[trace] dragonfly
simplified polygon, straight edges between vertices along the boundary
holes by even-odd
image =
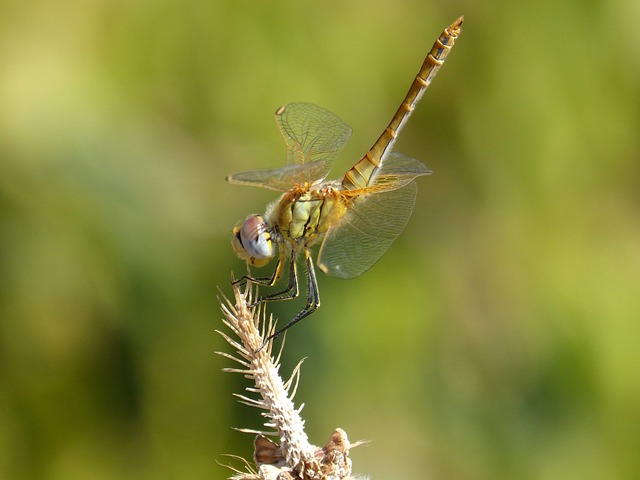
[[[281,197],[268,206],[264,215],[252,214],[233,228],[232,245],[237,255],[251,266],[262,267],[270,262],[278,252],[276,266],[271,276],[263,277],[244,276],[236,282],[249,282],[274,287],[288,266],[288,282],[284,290],[258,297],[254,304],[297,298],[299,291],[297,261],[302,254],[306,265],[307,305],[283,327],[267,337],[264,342],[277,338],[289,328],[318,309],[321,301],[310,247],[320,244],[317,260],[318,268],[327,275],[345,279],[357,277],[366,271],[380,259],[404,228],[413,210],[417,193],[415,178],[432,173],[422,162],[392,151],[396,139],[420,99],[443,64],[461,31],[462,16],[443,31],[426,57],[408,92],[388,125],[366,154],[349,169],[341,180],[326,181],[335,159],[350,137],[352,129],[333,113],[311,103],[291,103],[278,108],[275,113],[276,123],[285,140],[288,160],[283,168],[256,170],[229,175],[226,181],[235,184],[256,186],[281,192]]]

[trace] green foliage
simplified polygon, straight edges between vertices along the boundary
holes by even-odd
[[[333,169],[336,178],[370,146],[395,110],[434,39],[458,14],[466,17],[461,38],[400,137],[397,150],[423,160],[436,174],[419,180],[418,204],[406,231],[378,265],[355,281],[320,278],[322,309],[288,333],[287,363],[307,355],[297,401],[304,402],[311,441],[322,442],[327,423],[374,442],[353,452],[354,470],[379,478],[509,479],[514,478],[639,478],[640,388],[638,341],[640,337],[640,129],[638,8],[631,2],[481,2],[446,6],[414,0],[391,2],[133,2],[40,2],[5,2],[0,17],[0,358],[0,478],[30,479],[225,478],[230,474],[215,463],[223,452],[251,456],[247,437],[229,428],[259,426],[255,412],[231,400],[237,379],[220,371],[227,364],[212,351],[226,348],[213,330],[221,327],[216,288],[229,292],[229,272],[244,273],[229,244],[231,226],[251,212],[262,212],[272,193],[225,184],[226,174],[253,168],[277,168],[285,159],[285,147],[272,118],[277,106],[294,101],[311,101],[336,113],[355,130],[351,141]],[[285,320],[299,305],[273,305],[271,311]],[[340,400],[327,395],[339,386],[345,392]]]

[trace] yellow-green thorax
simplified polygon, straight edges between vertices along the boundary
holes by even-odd
[[[343,195],[339,188],[331,184],[323,184],[309,189],[308,185],[297,187],[283,194],[274,209],[271,216],[272,223],[283,238],[293,244],[302,244],[310,246],[332,227],[337,225],[347,210],[350,197]]]

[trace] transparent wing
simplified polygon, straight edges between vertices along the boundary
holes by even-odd
[[[314,183],[326,178],[336,157],[346,144],[351,134],[351,128],[329,111],[310,103],[292,103],[279,108],[276,112],[276,122],[285,140],[287,147],[287,165],[277,169],[256,170],[229,175],[226,179],[231,183],[257,186],[279,191],[286,191],[294,185],[305,182]]]
[[[419,176],[432,174],[430,169],[420,161],[414,158],[409,157],[401,153],[393,152],[385,155],[382,164],[373,177],[372,187],[364,189],[365,192],[370,190],[381,191],[391,190],[401,188]]]
[[[316,179],[324,178],[325,174],[325,160],[319,160],[304,164],[290,164],[278,169],[258,170],[243,172],[226,176],[227,181],[234,184],[251,185],[279,191],[286,191],[296,184],[300,184],[306,181],[312,182]]]
[[[414,207],[417,190],[416,182],[411,181],[403,187],[354,198],[354,203],[338,226],[328,231],[318,254],[318,267],[326,274],[345,279],[359,276],[376,263],[387,250],[404,228]]]
[[[343,149],[351,134],[351,128],[338,117],[332,113],[320,107],[310,103],[293,103],[280,107],[276,112],[276,122],[287,144],[287,164],[307,164],[311,162],[317,162],[324,163],[324,175],[319,178],[311,178],[310,180],[324,179],[328,173],[338,153]]]

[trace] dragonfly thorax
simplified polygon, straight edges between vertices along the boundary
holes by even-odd
[[[236,226],[233,231],[232,245],[237,255],[242,259],[253,265],[260,267],[266,265],[274,256],[273,244],[270,232],[270,227],[262,216],[253,214],[246,218],[242,224]]]
[[[347,210],[347,199],[341,195],[339,191],[331,182],[306,189],[297,188],[285,193],[270,212],[268,216],[280,236],[291,243],[295,249],[297,245],[311,246],[325,234],[329,229],[338,224],[340,219]]]

